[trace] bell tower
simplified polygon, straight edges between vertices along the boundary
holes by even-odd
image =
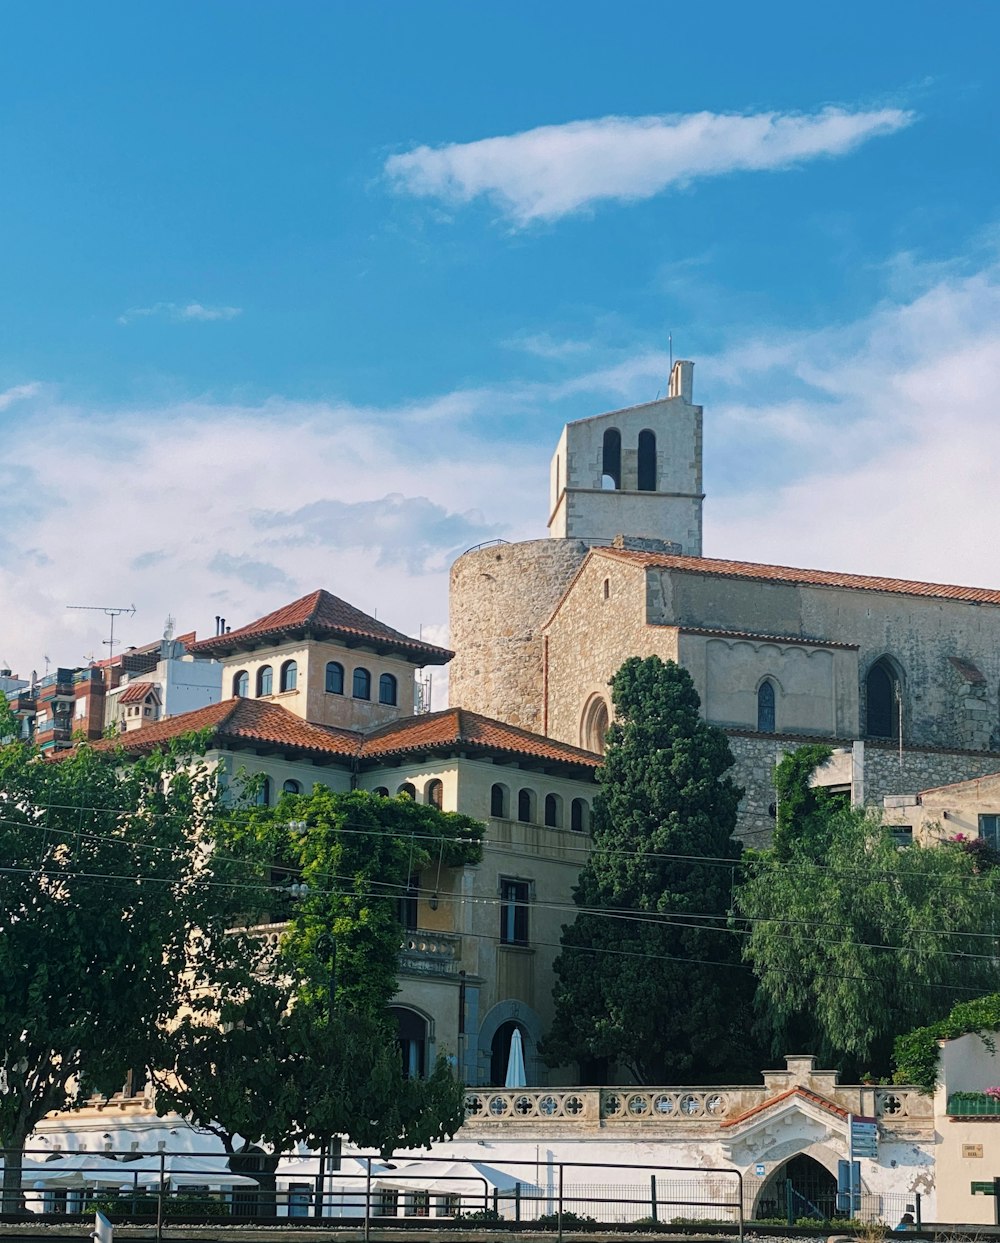
[[[606,542],[621,534],[676,543],[684,555],[702,555],[702,407],[693,404],[693,362],[677,360],[671,372],[667,396],[663,399],[566,424],[551,464],[549,536],[556,538]]]

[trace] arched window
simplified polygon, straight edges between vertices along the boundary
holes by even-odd
[[[544,805],[544,824],[548,827],[561,827],[562,821],[562,800],[558,795],[550,793],[545,796]]]
[[[416,798],[416,787],[411,783],[407,782],[400,785],[397,789],[397,795],[402,795],[415,800]]]
[[[236,697],[247,697],[249,694],[249,673],[245,670],[241,670],[234,675],[232,685],[232,694]]]
[[[509,793],[506,786],[496,782],[491,788],[491,804],[490,815],[499,818],[507,818],[509,814]]]
[[[522,1057],[527,1049],[527,1033],[524,1027],[513,1020],[508,1020],[500,1025],[495,1034],[491,1043],[490,1085],[500,1087],[506,1086],[512,1039],[515,1030],[520,1032],[522,1043]]]
[[[280,690],[283,692],[295,690],[297,686],[297,662],[294,660],[288,660],[282,664],[280,674]]]
[[[602,450],[602,488],[608,490],[616,490],[621,488],[621,435],[617,429],[609,429],[604,432]]]
[[[413,1010],[401,1007],[390,1007],[390,1013],[397,1022],[399,1043],[404,1077],[411,1079],[423,1078],[426,1073],[428,1032],[426,1020]]]
[[[387,787],[379,786],[372,791],[373,795],[384,798],[389,797],[389,791]]]
[[[397,680],[395,676],[389,673],[383,673],[379,679],[379,703],[387,705],[397,705]]]
[[[257,677],[257,696],[268,696],[272,694],[273,684],[273,671],[271,666],[265,665],[258,670]]]
[[[271,782],[269,777],[263,776],[256,787],[255,802],[256,806],[270,806],[271,802]]]
[[[371,696],[371,676],[368,670],[362,667],[359,667],[354,669],[353,678],[353,697],[358,699],[369,700]]]
[[[282,787],[283,793],[296,795],[301,794],[302,790],[301,783],[293,779],[289,779],[284,782]]]
[[[874,663],[868,673],[866,680],[866,736],[872,738],[896,738],[899,732],[899,716],[901,687],[898,673],[888,658],[884,657]]]
[[[760,684],[757,694],[757,731],[767,733],[773,733],[776,729],[776,716],[775,709],[776,701],[774,685],[770,680],[765,680]]]
[[[637,485],[639,490],[650,491],[655,491],[657,484],[656,442],[655,433],[647,428],[639,432],[638,441]]]
[[[598,754],[604,754],[606,743],[606,737],[609,727],[609,714],[607,704],[601,696],[595,695],[585,706],[581,722],[581,746]]]
[[[443,797],[444,791],[443,782],[438,779],[433,779],[427,783],[425,790],[425,800],[427,804],[440,810],[443,806]]]
[[[343,665],[336,661],[331,661],[326,664],[325,677],[325,689],[327,693],[342,695],[344,691],[344,670]]]
[[[583,832],[588,830],[589,826],[589,806],[585,799],[577,798],[572,801],[571,808],[571,830],[577,832]]]
[[[535,799],[534,792],[525,788],[518,791],[518,821],[526,823],[533,823],[535,819],[534,815],[535,805]]]

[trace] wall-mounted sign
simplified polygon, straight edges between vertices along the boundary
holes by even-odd
[[[962,1154],[963,1158],[983,1158],[983,1145],[980,1143],[974,1143],[972,1144],[962,1144]]]
[[[765,1167],[764,1163],[757,1163],[755,1166],[755,1175],[758,1177],[765,1177]]]

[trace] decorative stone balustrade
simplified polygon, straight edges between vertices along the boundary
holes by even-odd
[[[461,938],[457,935],[417,930],[406,931],[401,948],[400,959],[400,971],[425,975],[451,975],[457,972],[460,953]]]
[[[467,1091],[466,1100],[466,1128],[516,1127],[520,1123],[554,1123],[560,1130],[568,1125],[602,1129],[666,1127],[704,1131],[762,1105],[777,1094],[765,1087],[743,1086],[711,1088],[639,1088],[513,1089],[487,1088]],[[862,1115],[876,1114],[883,1129],[901,1136],[926,1129],[933,1119],[933,1099],[915,1089],[836,1085],[830,1098],[843,1109]]]

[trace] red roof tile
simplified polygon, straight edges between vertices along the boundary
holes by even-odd
[[[459,749],[487,754],[500,753],[532,760],[595,769],[603,762],[600,756],[458,708],[399,720],[366,735],[350,730],[310,724],[276,703],[248,698],[236,698],[154,723],[122,737],[92,744],[99,750],[123,747],[127,752],[144,753],[188,732],[212,731],[212,747],[245,746],[267,747],[322,758],[378,762],[399,755]]]
[[[592,555],[607,556],[647,568],[659,568],[724,577],[862,590],[979,603],[1000,604],[1000,590],[943,584],[756,563],[605,548],[592,549]]]
[[[366,735],[362,749],[363,758],[394,755],[418,751],[428,751],[444,747],[508,753],[525,757],[573,764],[596,769],[602,762],[602,756],[535,734],[473,712],[455,707],[436,713],[406,718],[382,727]]]
[[[158,689],[156,684],[144,681],[130,682],[117,698],[117,703],[140,703],[144,701],[149,693]]]
[[[318,756],[350,758],[358,753],[361,736],[351,731],[310,724],[278,705],[265,701],[243,698],[234,698],[154,723],[120,738],[93,744],[96,749],[113,749],[121,745],[127,752],[150,752],[159,745],[191,732],[212,731],[212,746],[222,748],[229,744],[250,744]]]
[[[844,1120],[848,1117],[849,1111],[820,1095],[799,1085],[786,1090],[771,1098],[720,1124],[721,1129],[735,1126],[758,1114],[763,1112],[784,1101],[796,1096],[801,1097],[813,1104],[818,1106]]]
[[[335,637],[348,641],[365,642],[411,657],[419,657],[420,664],[446,664],[454,654],[440,647],[411,638],[381,622],[327,591],[319,589],[239,629],[205,639],[190,646],[189,650],[196,655],[223,656],[273,643],[285,636]]]

